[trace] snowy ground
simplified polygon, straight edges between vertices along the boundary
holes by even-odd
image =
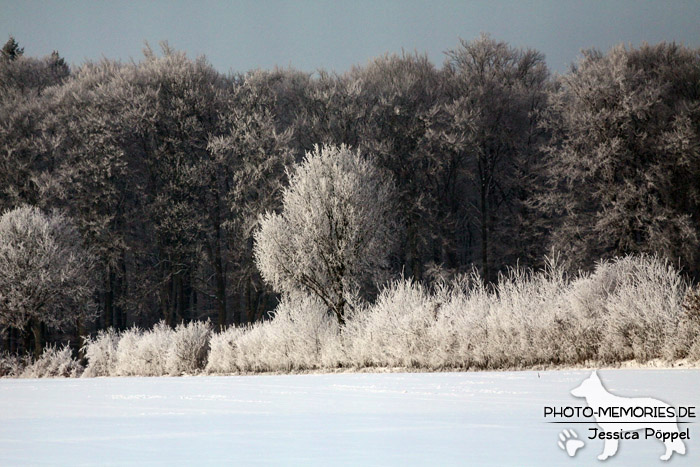
[[[0,465],[86,465],[90,464],[189,465],[492,465],[595,465],[604,441],[585,439],[587,445],[572,459],[557,446],[558,434],[564,428],[575,428],[584,439],[589,425],[560,425],[547,423],[543,417],[543,405],[584,405],[582,400],[569,395],[569,391],[590,374],[586,371],[520,372],[385,374],[359,374],[209,377],[0,380]],[[605,370],[598,372],[610,391],[625,396],[654,396],[674,405],[700,405],[700,370]],[[622,441],[617,455],[605,462],[609,465],[657,465],[664,448],[660,441]],[[700,465],[700,423],[689,424],[691,436],[686,456],[673,455],[670,465]]]

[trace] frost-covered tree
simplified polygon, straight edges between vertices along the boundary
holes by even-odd
[[[300,291],[317,296],[335,315],[340,324],[344,323],[346,306],[350,297],[357,292],[367,292],[385,270],[396,232],[393,203],[394,191],[393,182],[380,172],[373,163],[347,147],[317,146],[290,175],[290,183],[283,193],[282,214],[268,213],[261,218],[261,226],[255,237],[255,259],[262,276],[276,291],[284,293]]]
[[[0,219],[0,326],[4,328],[11,327],[22,329],[29,326],[34,335],[36,357],[42,353],[42,324],[49,328],[59,329],[75,324],[76,319],[90,317],[93,310],[91,303],[94,287],[92,274],[93,258],[82,246],[82,242],[78,233],[67,217],[57,213],[47,215],[34,207],[25,206],[5,212]]]
[[[351,85],[349,89],[356,91],[354,118],[349,119],[349,127],[355,129],[358,135],[358,146],[364,153],[374,154],[378,166],[390,172],[396,181],[397,199],[397,211],[406,223],[405,236],[399,241],[399,261],[406,274],[420,278],[425,264],[431,261],[449,261],[443,252],[450,249],[451,238],[458,229],[443,209],[437,184],[443,166],[440,155],[427,146],[424,141],[430,117],[430,109],[441,100],[442,90],[439,73],[425,55],[403,53],[399,55],[387,55],[373,60],[364,67],[351,70],[346,76]]]
[[[138,97],[129,86],[128,76],[132,69],[128,66],[106,60],[84,63],[62,86],[46,93],[46,117],[42,120],[39,139],[47,150],[52,170],[43,172],[37,181],[41,192],[41,205],[61,208],[71,217],[86,244],[94,254],[101,270],[98,294],[105,327],[123,327],[120,303],[123,298],[124,280],[121,273],[125,251],[128,247],[127,219],[136,219],[139,215],[135,208],[136,200],[142,193],[142,172],[137,169],[130,154],[125,149],[125,142],[133,139],[136,116],[128,109]],[[135,257],[141,258],[146,255],[140,252]]]
[[[214,270],[219,326],[227,325],[227,294],[226,285],[227,267],[232,278],[244,292],[245,313],[233,313],[233,321],[238,324],[245,319],[251,322],[256,314],[260,288],[264,289],[254,264],[253,255],[253,236],[259,216],[264,212],[278,206],[285,166],[292,160],[287,145],[290,138],[290,131],[276,131],[276,117],[273,112],[276,103],[274,94],[270,88],[267,73],[256,71],[241,77],[231,96],[231,102],[221,118],[225,130],[223,136],[209,139],[209,159],[199,165],[209,180],[207,206],[212,227],[207,248]],[[228,267],[226,260],[227,252],[234,267]]]
[[[40,58],[26,57],[21,53],[8,51],[6,56],[4,50],[0,63],[0,89],[2,93],[0,100],[6,100],[16,94],[41,93],[45,88],[61,83],[70,73],[70,69],[63,58],[55,51],[50,55]]]
[[[47,151],[42,140],[42,123],[49,115],[45,89],[61,84],[69,76],[69,68],[56,53],[40,59],[22,56],[21,50],[7,59],[0,59],[0,211],[26,203],[31,204],[40,204],[40,194],[35,180],[40,173],[48,171],[51,165],[47,158]]]
[[[142,143],[136,152],[146,161],[145,168],[150,180],[147,195],[151,202],[145,213],[156,237],[152,252],[158,264],[157,272],[160,303],[164,319],[171,325],[179,321],[188,321],[193,317],[198,291],[195,285],[200,271],[203,241],[209,230],[207,193],[211,186],[211,180],[201,166],[209,159],[208,144],[210,138],[222,134],[219,124],[225,99],[223,91],[227,84],[225,77],[219,74],[203,57],[193,60],[163,43],[161,58],[149,49],[145,50],[146,58],[134,71],[132,82],[138,94],[144,97],[130,110],[140,113],[138,137]]]
[[[674,44],[663,43],[655,46],[645,45],[637,49],[617,46],[605,54],[595,50],[585,52],[582,60],[560,79],[558,90],[551,95],[549,126],[556,137],[550,147],[546,174],[550,190],[539,199],[546,219],[553,219],[551,243],[554,248],[563,252],[573,268],[590,265],[593,258],[617,256],[630,253],[657,253],[682,264],[692,272],[698,272],[700,193],[700,58],[698,51]]]
[[[445,184],[452,202],[459,201],[453,216],[470,220],[463,227],[471,232],[463,241],[470,243],[480,258],[482,274],[487,281],[495,280],[497,271],[507,264],[513,264],[527,252],[522,240],[527,236],[523,230],[524,201],[532,181],[532,167],[537,155],[540,132],[538,128],[538,113],[545,106],[548,77],[548,71],[542,54],[534,50],[513,48],[506,43],[494,40],[485,34],[473,41],[461,41],[460,46],[448,52],[444,71],[447,97],[444,104],[436,106],[430,123],[432,131],[427,141],[441,154],[447,177]]]
[[[162,57],[147,48],[143,62],[122,64],[106,60],[81,66],[56,94],[51,103],[54,108],[53,116],[46,121],[44,134],[55,135],[52,150],[56,163],[52,175],[45,180],[46,192],[56,204],[70,212],[82,234],[98,256],[103,270],[100,298],[105,326],[125,327],[128,321],[140,316],[150,324],[158,313],[170,324],[195,317],[200,292],[209,293],[209,285],[199,278],[210,275],[203,252],[207,236],[226,220],[211,193],[219,188],[211,179],[212,166],[207,147],[210,138],[224,133],[221,116],[229,113],[230,83],[203,59],[192,60],[164,44]]]

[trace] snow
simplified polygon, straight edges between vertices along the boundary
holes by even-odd
[[[290,375],[230,376],[0,380],[0,465],[128,465],[385,465],[597,465],[604,441],[587,439],[589,425],[548,424],[543,417],[544,405],[585,405],[568,392],[591,373],[580,371],[379,374],[361,373]],[[598,372],[610,392],[625,396],[652,396],[675,405],[700,405],[700,370],[603,370]],[[656,465],[665,448],[660,441],[644,440],[621,442],[618,454],[606,462],[617,465]],[[672,465],[698,465],[700,424],[689,424],[691,436],[686,456],[673,455]],[[556,445],[563,428],[574,428],[586,444],[572,459]]]

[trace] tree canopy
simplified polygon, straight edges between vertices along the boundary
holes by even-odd
[[[279,293],[303,292],[320,298],[335,314],[339,323],[343,324],[346,304],[354,294],[367,292],[388,268],[388,258],[397,234],[393,203],[394,190],[393,183],[367,159],[345,146],[324,146],[315,148],[289,175],[289,186],[283,191],[281,214],[267,213],[261,218],[260,229],[255,236],[255,259],[262,276]]]

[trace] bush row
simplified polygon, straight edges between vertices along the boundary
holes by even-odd
[[[84,351],[87,362],[83,376],[166,375],[307,370],[318,369],[380,367],[401,367],[431,369],[493,369],[555,364],[614,363],[633,359],[642,362],[658,358],[671,361],[681,359],[700,360],[700,296],[671,264],[649,256],[620,258],[599,263],[593,273],[568,277],[553,261],[542,271],[513,270],[494,286],[487,286],[475,273],[427,287],[410,280],[398,280],[388,285],[373,304],[353,302],[343,328],[318,300],[304,296],[285,296],[267,321],[214,333],[209,322],[194,322],[171,329],[161,322],[150,330],[104,331],[86,341]],[[70,358],[70,350],[49,348],[42,359],[19,371],[22,362],[15,362],[15,376],[69,376],[81,373],[79,364]],[[10,358],[0,359],[0,373],[12,374]]]

